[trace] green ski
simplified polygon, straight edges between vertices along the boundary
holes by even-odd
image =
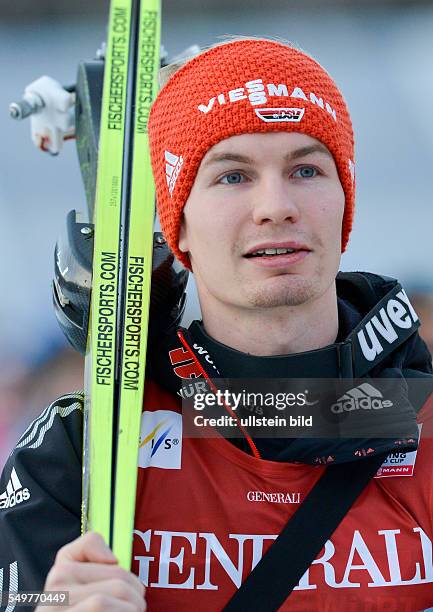
[[[83,488],[83,530],[99,531],[112,548],[122,566],[129,569],[131,557],[139,433],[144,382],[152,254],[154,211],[154,189],[147,142],[147,119],[151,103],[156,94],[159,63],[160,15],[159,0],[112,0],[111,4],[104,72],[94,224],[95,228],[91,306],[88,344],[86,358],[84,469]]]
[[[137,473],[137,460],[144,387],[152,264],[155,190],[151,167],[147,130],[147,124],[151,103],[157,95],[160,40],[160,0],[142,0],[139,21],[135,94],[134,134],[128,234],[128,252],[126,260],[124,290],[125,299],[124,318],[122,327],[123,335],[117,458],[114,508],[113,549],[121,564],[129,568],[131,555]],[[129,540],[124,536],[131,533]]]

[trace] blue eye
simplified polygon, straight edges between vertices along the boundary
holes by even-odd
[[[233,173],[228,174],[221,178],[220,182],[223,182],[223,184],[238,184],[240,183],[243,176],[241,173],[237,172],[233,172]],[[226,178],[226,182],[224,182],[225,180]]]
[[[293,176],[297,178],[312,178],[316,176],[317,176],[318,172],[315,167],[309,166],[304,166],[296,170],[293,174]]]

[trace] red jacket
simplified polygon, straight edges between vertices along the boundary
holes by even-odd
[[[179,429],[180,401],[154,384],[146,387],[146,409],[153,413],[142,430],[142,440],[162,422],[171,430],[152,458],[155,463],[158,452],[165,467],[139,467],[132,570],[148,585],[146,597],[150,612],[173,610],[221,610],[279,533],[325,469],[320,466],[280,463],[258,459],[243,452],[222,438],[195,439],[181,438]],[[419,414],[418,420],[422,427],[419,449],[406,457],[395,454],[390,465],[400,466],[401,476],[393,472],[374,478],[351,509],[282,608],[291,611],[327,610],[364,611],[388,610],[414,612],[433,605],[432,519],[433,397]],[[141,448],[141,461],[146,465],[151,444],[151,439]]]

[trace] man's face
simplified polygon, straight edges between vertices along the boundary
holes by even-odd
[[[202,307],[210,300],[245,308],[264,308],[303,304],[319,298],[333,283],[339,266],[341,247],[341,231],[345,199],[333,157],[325,146],[317,140],[303,133],[280,133],[246,134],[231,137],[218,143],[207,152],[201,163],[191,192],[184,209],[179,244],[181,251],[189,253]],[[260,254],[266,249],[286,249],[290,251],[274,254]]]

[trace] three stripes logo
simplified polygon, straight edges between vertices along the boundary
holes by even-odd
[[[47,407],[37,419],[32,422],[23,434],[16,446],[16,449],[24,448],[37,448],[41,446],[45,437],[54,424],[56,417],[66,418],[72,413],[83,410],[83,398],[81,394],[72,394],[63,396]]]
[[[331,411],[335,414],[339,414],[359,409],[370,410],[376,410],[393,406],[393,402],[389,400],[384,400],[381,392],[370,384],[368,383],[364,383],[348,391],[331,406]]]
[[[6,612],[12,612],[15,610],[17,601],[14,596],[18,595],[19,581],[18,562],[16,561],[9,564],[9,567],[0,568],[0,608]],[[9,579],[7,582],[7,576],[9,573]],[[6,607],[1,607],[2,603]]]
[[[351,176],[352,182],[352,184],[355,180],[355,164],[350,158],[348,161],[349,171]]]
[[[12,472],[6,487],[6,491],[0,494],[0,509],[4,509],[11,508],[30,499],[30,493],[28,489],[23,487],[14,468],[12,468]]]
[[[177,156],[172,153],[165,151],[165,158],[166,166],[165,170],[167,183],[170,195],[172,196],[173,191],[178,177],[184,161],[182,156]]]

